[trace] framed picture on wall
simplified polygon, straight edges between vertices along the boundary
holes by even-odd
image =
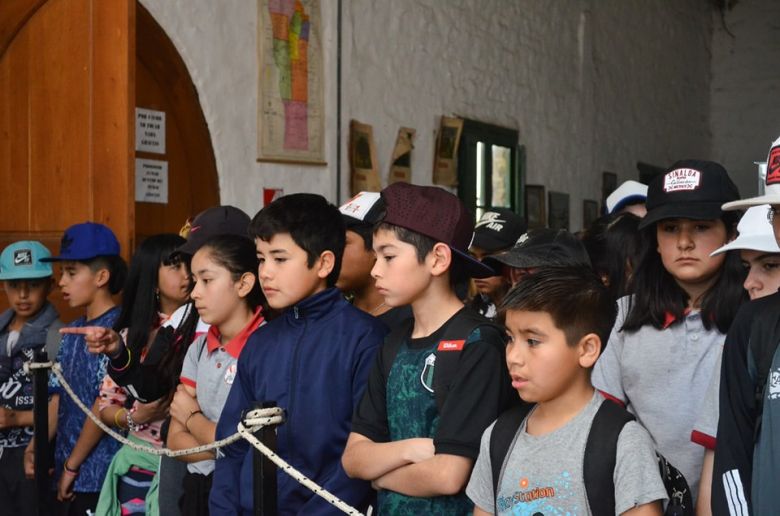
[[[588,229],[599,216],[598,211],[598,205],[597,201],[591,200],[583,200],[583,229]]]
[[[529,230],[530,229],[542,228],[546,226],[546,204],[545,187],[542,185],[525,185],[525,212]]]
[[[280,2],[272,0],[257,0],[257,61],[260,72],[257,89],[257,161],[292,163],[308,165],[325,165],[325,117],[322,30],[320,12],[320,0],[300,0],[296,2]]]
[[[558,192],[549,192],[549,207],[548,226],[552,229],[569,229],[570,212],[569,209],[569,194]]]
[[[606,206],[606,200],[609,195],[617,188],[617,174],[610,172],[602,172],[602,197],[601,202],[602,206]]]

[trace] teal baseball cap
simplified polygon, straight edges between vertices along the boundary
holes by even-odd
[[[0,255],[0,280],[8,280],[31,279],[49,277],[53,275],[52,266],[48,263],[43,262],[40,260],[51,256],[51,252],[41,243],[37,241],[20,241],[7,246]]]

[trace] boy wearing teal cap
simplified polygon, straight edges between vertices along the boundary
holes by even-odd
[[[10,514],[23,514],[30,508],[34,495],[34,482],[25,478],[23,466],[24,451],[32,435],[33,414],[32,377],[25,374],[23,364],[33,358],[34,353],[44,347],[53,358],[59,342],[58,328],[62,326],[55,308],[46,300],[53,286],[51,265],[38,260],[51,256],[49,250],[38,241],[20,241],[7,246],[0,255],[0,280],[6,293],[10,308],[0,315],[0,496]]]

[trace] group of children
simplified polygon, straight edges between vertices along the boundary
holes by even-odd
[[[15,242],[0,254],[0,273],[11,307],[0,319],[0,496],[11,513],[29,513],[33,464],[31,383],[21,370],[36,349],[44,348],[60,362],[63,376],[99,418],[137,443],[183,451],[232,436],[247,410],[269,401],[285,409],[285,421],[276,430],[277,455],[329,492],[362,512],[372,506],[381,514],[694,514],[694,503],[700,514],[769,514],[774,501],[773,474],[780,461],[772,437],[780,389],[773,347],[756,345],[756,333],[776,339],[780,254],[772,229],[780,236],[780,191],[780,145],[771,154],[766,197],[739,202],[739,192],[717,162],[679,160],[648,186],[645,217],[615,213],[581,241],[564,230],[531,230],[509,209],[486,211],[477,223],[457,197],[440,188],[396,183],[377,193],[363,192],[338,209],[313,193],[281,196],[251,218],[229,205],[211,208],[194,217],[185,236],[157,235],[141,243],[127,269],[112,231],[99,223],[76,224],[65,231],[57,257],[38,242]],[[60,514],[253,514],[253,449],[244,439],[210,452],[163,459],[112,440],[80,410],[52,374],[49,405],[50,439],[55,439],[53,486]],[[279,470],[276,494],[279,514],[330,514],[338,511],[327,501]],[[63,328],[47,298],[53,286],[51,261],[61,264],[59,286],[65,301],[85,314]],[[611,232],[632,230],[632,246],[620,249]],[[744,215],[722,208],[764,203]],[[124,286],[121,309],[113,302]]]

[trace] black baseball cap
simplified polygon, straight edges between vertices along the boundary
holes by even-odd
[[[474,231],[473,216],[455,195],[439,187],[413,185],[402,181],[387,186],[382,192],[386,205],[386,211],[383,222],[405,228],[448,245],[453,253],[453,259],[458,259],[463,265],[466,272],[470,277],[481,278],[495,276],[496,272],[488,266],[470,256],[468,250]]]
[[[475,225],[474,234],[470,247],[477,247],[490,253],[494,253],[512,247],[516,242],[527,230],[527,225],[524,218],[507,208],[491,208],[486,211]]]
[[[677,161],[665,172],[654,179],[649,185],[646,205],[647,214],[638,225],[640,229],[662,220],[673,218],[683,218],[697,220],[718,219],[722,214],[722,204],[740,199],[739,191],[722,165],[711,161],[686,159]]]
[[[542,228],[531,230],[521,236],[511,249],[503,253],[484,258],[483,262],[497,270],[501,270],[501,265],[505,265],[515,268],[534,268],[548,266],[580,266],[591,267],[590,259],[584,246],[574,235],[564,229],[557,229]]]
[[[193,219],[186,243],[172,252],[171,257],[181,254],[194,255],[201,246],[210,238],[217,235],[232,234],[248,238],[248,227],[251,219],[245,212],[235,207],[226,205],[209,208],[201,212]]]

